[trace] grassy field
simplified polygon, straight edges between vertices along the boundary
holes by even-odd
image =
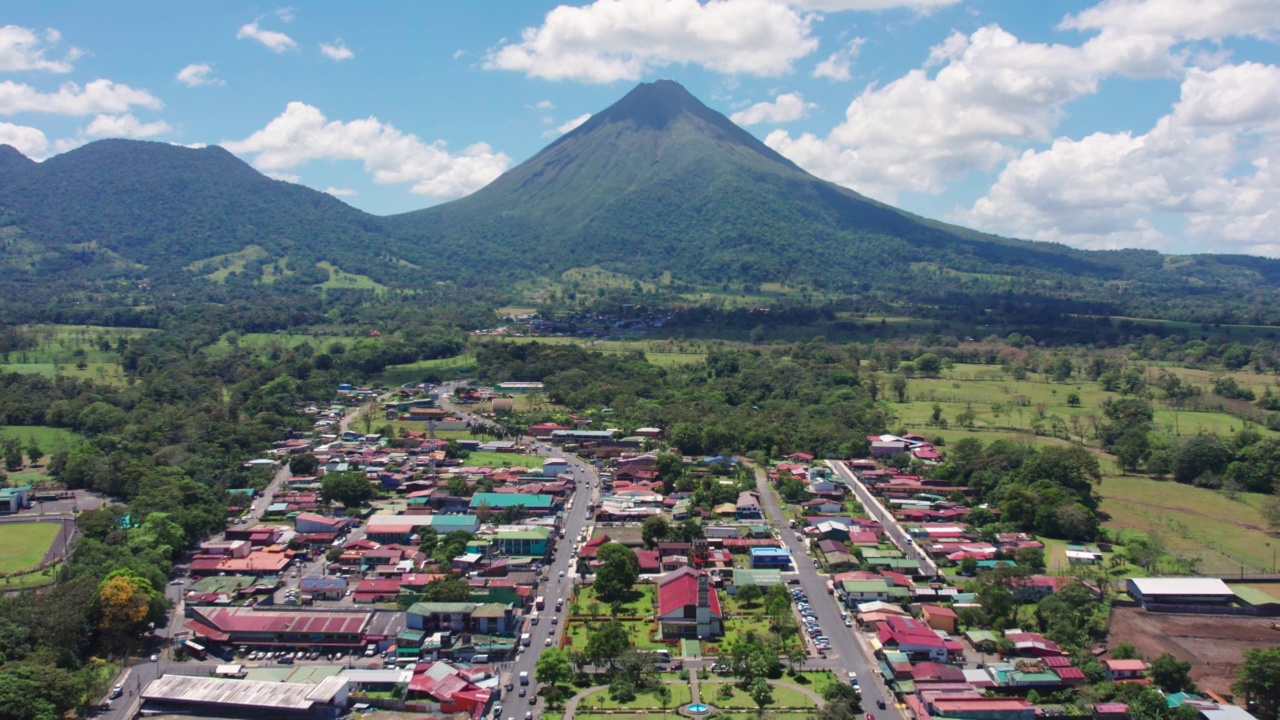
[[[82,437],[67,429],[43,426],[7,426],[0,426],[0,439],[12,437],[19,437],[24,443],[33,438],[47,453],[53,448],[61,445],[70,446],[75,445],[83,441]]]
[[[124,379],[115,350],[120,340],[155,331],[143,329],[79,325],[30,325],[23,328],[36,336],[38,344],[34,349],[17,351],[0,355],[0,369],[12,372],[42,375],[46,377],[69,376],[122,385]]]
[[[632,596],[624,601],[621,613],[626,616],[639,617],[648,617],[654,613],[656,585],[650,584],[639,584],[634,587]],[[587,615],[592,602],[600,602],[600,613],[609,614],[609,603],[598,601],[592,585],[587,585],[580,588],[576,598],[572,603],[578,607],[578,614]]]
[[[376,377],[374,381],[387,387],[397,387],[412,382],[422,382],[426,372],[438,373],[445,380],[465,377],[475,369],[475,357],[471,353],[450,358],[424,360],[409,364],[388,366],[385,371]]]
[[[995,366],[958,364],[937,378],[912,378],[908,383],[908,401],[904,403],[890,402],[901,426],[931,438],[940,436],[950,443],[965,437],[975,437],[988,442],[998,439],[1015,439],[1035,445],[1060,444],[1068,440],[1032,432],[1038,418],[1045,432],[1050,431],[1055,416],[1061,419],[1061,428],[1072,441],[1092,436],[1092,418],[1102,416],[1104,400],[1116,396],[1092,382],[1053,383],[1034,373],[1025,380],[1016,380]],[[1185,435],[1208,431],[1228,436],[1240,430],[1244,424],[1240,419],[1224,412],[1180,412],[1176,414],[1157,406],[1154,422],[1158,429]],[[957,416],[967,410],[973,411],[976,417],[972,428],[958,427]],[[1255,384],[1260,393],[1264,377],[1251,373],[1239,373],[1239,382]],[[932,413],[936,404],[948,426],[944,428],[932,424]],[[1079,396],[1080,404],[1074,407],[1067,404],[1068,394]],[[1114,464],[1104,459],[1104,471],[1114,471]],[[1258,431],[1267,436],[1276,434],[1259,426]],[[1195,375],[1194,382],[1208,384],[1203,377]],[[1201,372],[1180,370],[1179,374]]]
[[[326,261],[316,263],[317,267],[329,273],[329,280],[316,286],[323,289],[357,289],[374,290],[380,292],[386,291],[387,287],[364,275],[348,273]]]
[[[463,466],[480,467],[527,467],[542,468],[542,458],[535,456],[523,455],[515,453],[502,453],[479,451],[473,451],[466,459],[462,460]]]
[[[1201,574],[1230,576],[1245,572],[1271,572],[1279,539],[1268,534],[1260,509],[1264,495],[1240,493],[1233,499],[1218,491],[1137,477],[1109,477],[1105,478],[1099,490],[1103,498],[1102,509],[1109,517],[1104,526],[1114,530],[1132,530],[1158,536],[1174,555],[1200,559],[1198,569]]]
[[[659,366],[668,367],[692,363],[702,362],[706,355],[706,350],[701,343],[690,343],[667,340],[607,340],[593,341],[569,337],[510,337],[498,336],[493,338],[505,342],[525,343],[536,342],[553,345],[580,345],[586,348],[608,354],[619,354],[633,352],[643,352],[648,362]]]
[[[709,704],[721,708],[756,709],[757,705],[749,694],[734,686],[732,682],[722,682],[704,681],[700,686],[702,697]],[[767,707],[782,708],[816,708],[815,702],[795,688],[785,685],[771,685],[773,700]],[[734,691],[731,698],[721,698],[721,688],[725,686],[729,686]]]
[[[642,711],[650,709],[660,709],[661,705],[651,691],[638,692],[635,699],[626,703],[620,703],[610,698],[608,690],[601,690],[586,697],[579,703],[579,708],[586,708],[610,710],[633,710]],[[689,685],[677,681],[664,683],[672,695],[667,707],[669,711],[692,701],[692,691]]]
[[[56,522],[30,522],[28,523],[10,523],[0,524],[0,573],[9,573],[28,569],[41,563],[61,528],[61,524]]]
[[[224,283],[231,273],[243,273],[249,261],[267,258],[268,252],[258,245],[250,245],[239,251],[209,258],[189,264],[185,268],[215,282]]]

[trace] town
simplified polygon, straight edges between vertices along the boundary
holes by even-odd
[[[1133,717],[1131,706],[1159,701],[1188,719],[1245,720],[1253,715],[1226,700],[1229,687],[1192,684],[1189,664],[1167,655],[1144,658],[1135,648],[1149,646],[1139,630],[1106,647],[1086,639],[1103,601],[1133,629],[1200,616],[1230,638],[1273,625],[1280,599],[1218,578],[1129,578],[1120,588],[1104,571],[1113,548],[1067,543],[1052,571],[1046,565],[1046,544],[1029,533],[979,533],[968,489],[903,470],[904,460],[933,464],[940,451],[919,434],[869,436],[870,458],[825,460],[797,452],[761,468],[741,457],[687,457],[671,453],[661,428],[637,428],[632,435],[582,422],[536,424],[511,438],[495,420],[516,396],[542,392],[541,383],[507,383],[483,389],[458,381],[438,386],[415,382],[393,390],[342,385],[331,402],[308,405],[315,427],[278,440],[267,457],[246,463],[246,470],[271,470],[267,488],[238,490],[222,535],[201,543],[170,581],[171,618],[155,628],[98,709],[103,718],[151,716],[338,718],[353,710],[486,718],[568,717],[609,707],[695,716],[761,710],[812,714],[824,708],[881,717],[1019,719],[1066,713],[1067,698],[1094,697],[1093,718]]]

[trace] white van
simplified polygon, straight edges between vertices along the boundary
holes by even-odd
[[[471,661],[472,664],[483,664],[489,662],[489,656],[486,654],[477,654],[472,656]]]

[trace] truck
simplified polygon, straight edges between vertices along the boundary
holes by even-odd
[[[529,675],[527,671],[523,671],[519,673],[519,684],[522,686],[527,686],[529,683]]]
[[[541,610],[545,609],[545,600],[544,596],[537,596],[534,605],[537,610]]]
[[[520,639],[521,645],[527,647],[531,645],[531,633],[526,632],[521,635]]]

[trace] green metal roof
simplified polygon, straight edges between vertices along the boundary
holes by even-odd
[[[474,508],[486,503],[492,508],[506,508],[521,505],[529,509],[548,509],[554,504],[554,497],[546,494],[487,493],[477,493],[472,496],[470,506]]]
[[[409,608],[408,612],[412,614],[421,615],[427,615],[435,613],[451,613],[470,614],[474,612],[477,606],[475,603],[461,602],[419,602],[414,604]]]

